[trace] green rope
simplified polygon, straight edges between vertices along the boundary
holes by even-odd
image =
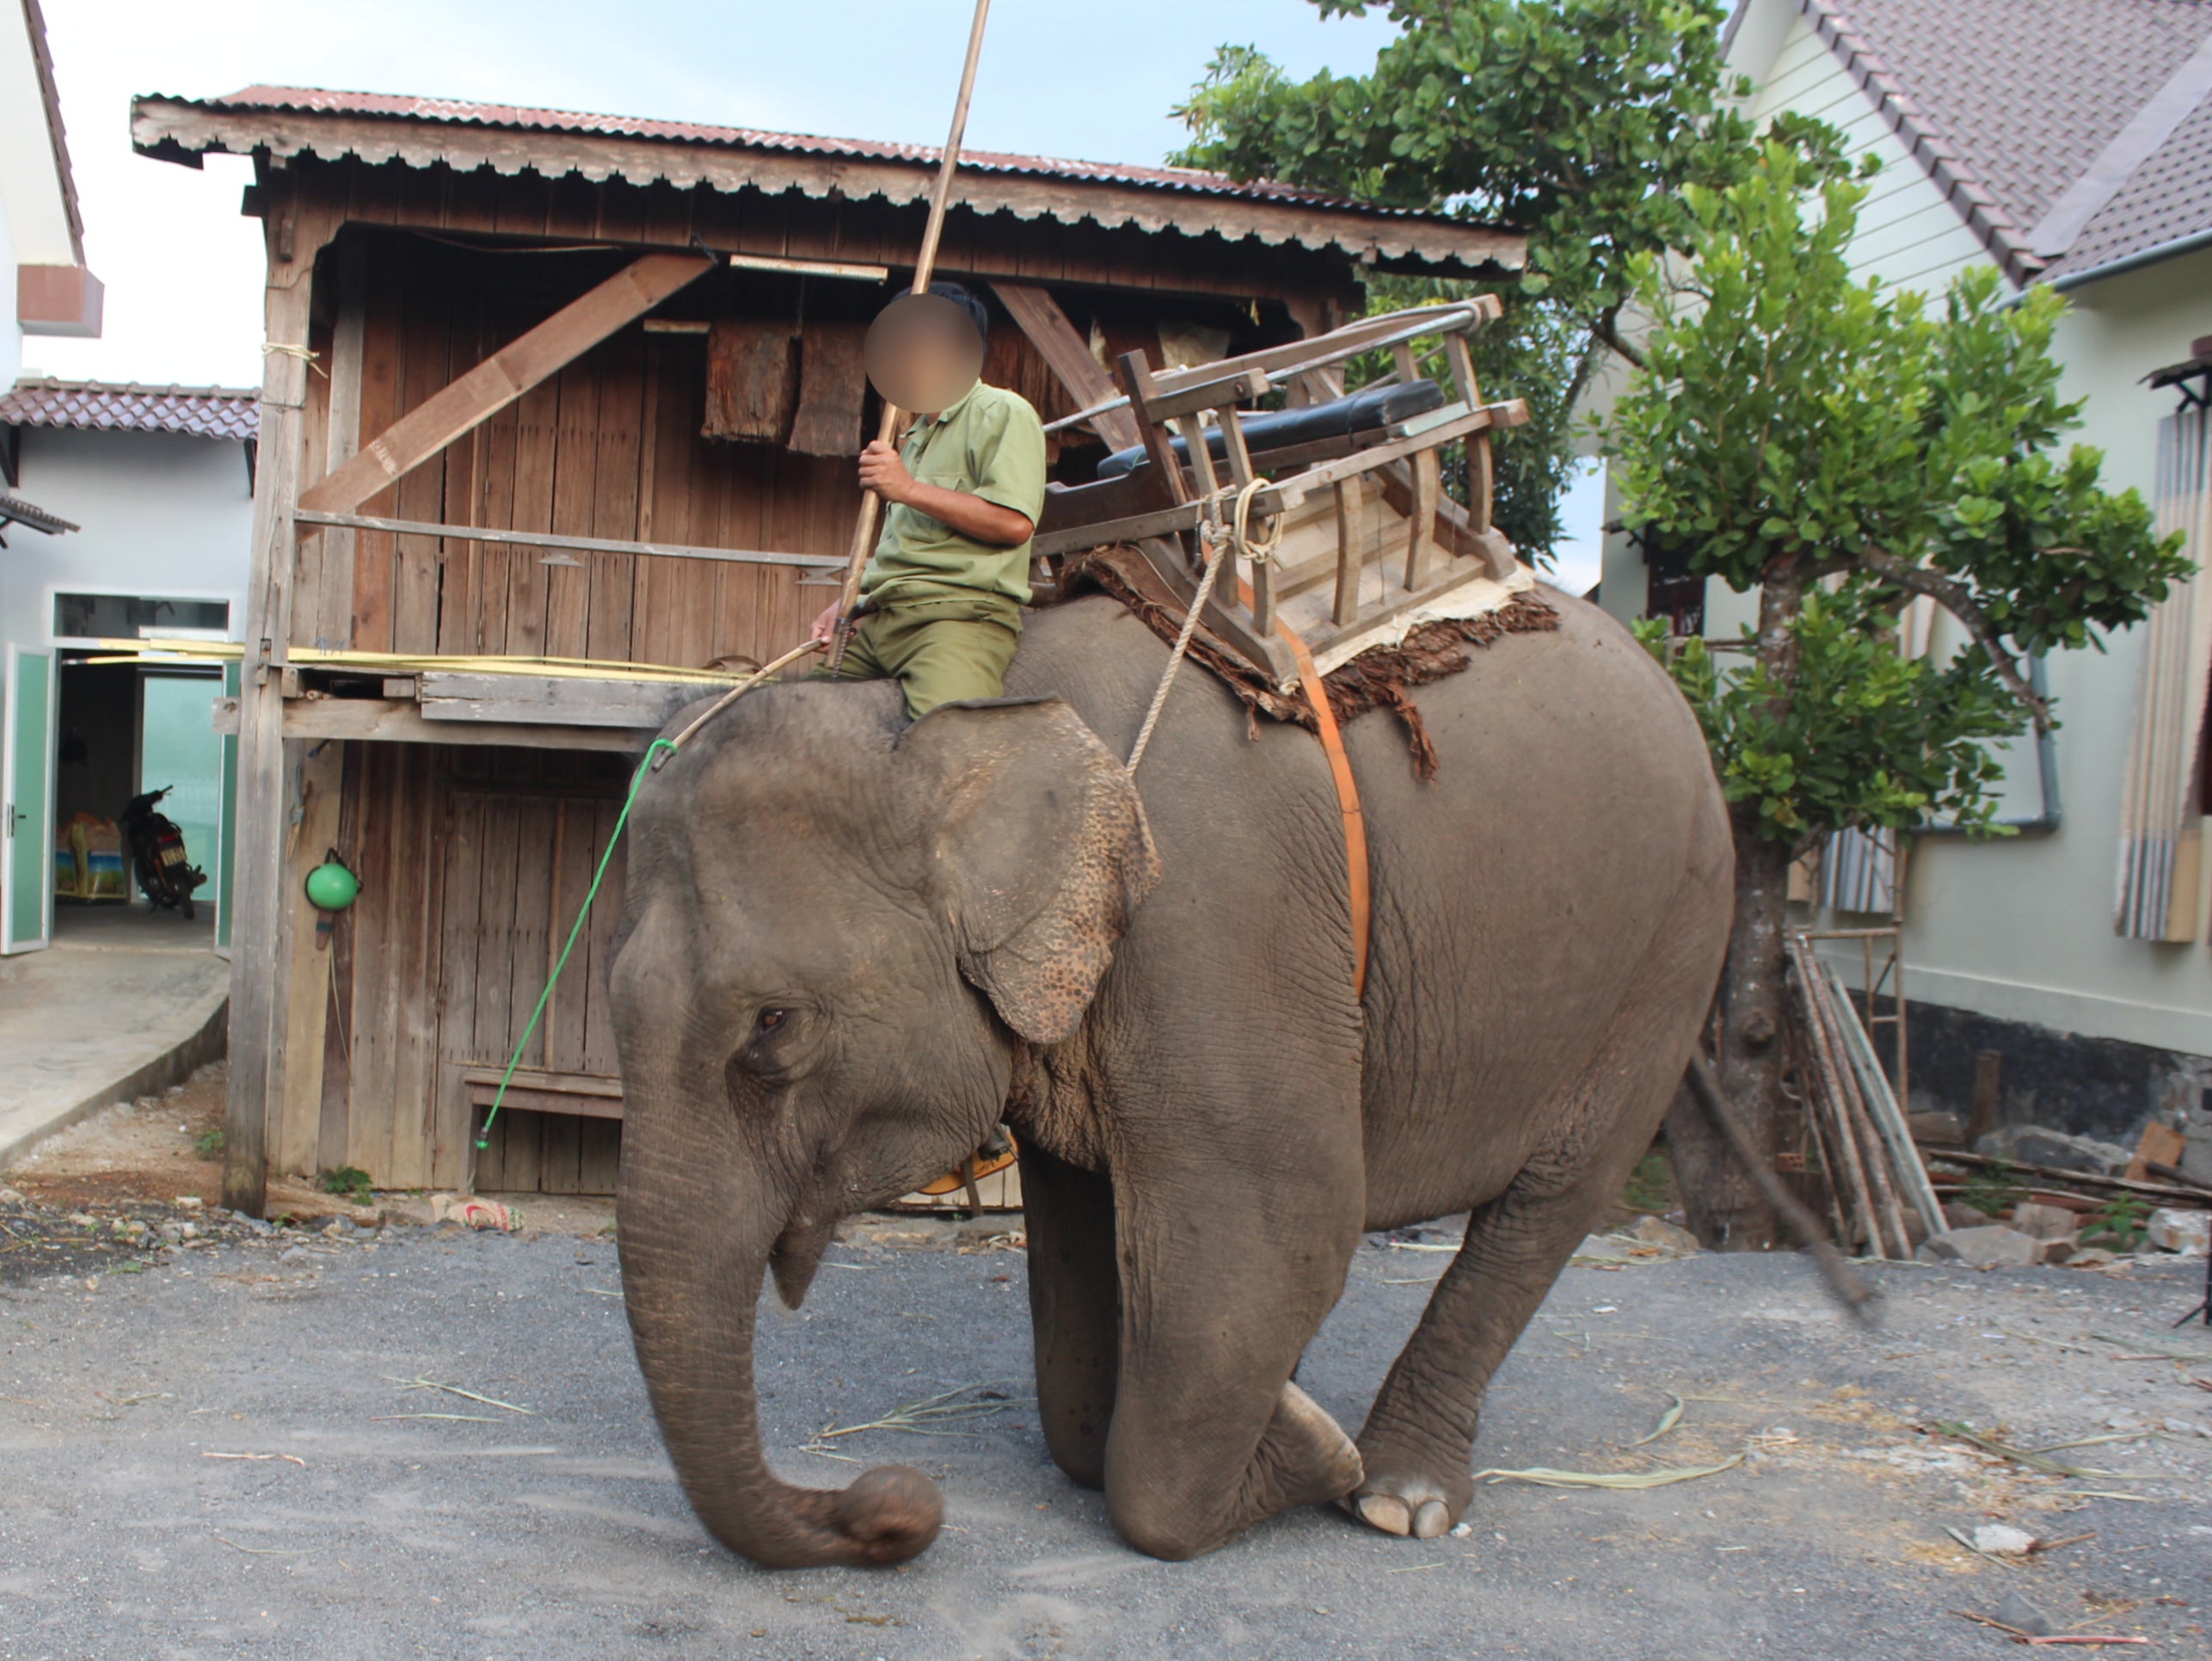
[[[529,1042],[535,1032],[561,974],[581,932],[639,791],[647,778],[655,754],[664,749],[673,754],[678,746],[667,739],[655,738],[639,766],[577,918],[522,1035],[507,1066],[491,1107],[479,1132],[475,1146],[480,1151],[488,1148],[488,1133]]]

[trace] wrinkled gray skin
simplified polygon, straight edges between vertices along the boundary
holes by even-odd
[[[787,1486],[765,1466],[756,1424],[752,1345],[764,1268],[788,1304],[803,1298],[836,1221],[944,1172],[1005,1117],[1020,1141],[1039,1405],[1049,1450],[1072,1480],[1104,1490],[1115,1527],[1137,1548],[1171,1559],[1207,1553],[1284,1508],[1333,1500],[1390,1534],[1434,1536],[1469,1507],[1472,1446],[1486,1381],[1651,1138],[1681,1077],[1726,945],[1732,864],[1728,823],[1695,721],[1648,655],[1595,608],[1555,594],[1560,631],[1506,637],[1417,696],[1443,764],[1434,783],[1417,782],[1397,721],[1376,713],[1347,730],[1373,854],[1373,957],[1363,1005],[1355,1000],[1342,825],[1321,748],[1306,732],[1247,717],[1217,680],[1187,667],[1141,771],[1141,806],[1121,767],[1167,651],[1116,604],[1084,600],[1032,618],[1008,690],[1038,703],[944,708],[908,728],[891,685],[780,684],[737,702],[646,784],[631,819],[624,930],[611,980],[626,1098],[619,1235],[630,1323],[654,1406],[685,1492],[716,1539],[767,1566],[897,1562],[927,1546],[941,1516],[936,1490],[904,1467],[873,1470],[841,1493]],[[1354,1443],[1291,1380],[1301,1352],[1339,1295],[1361,1233],[1470,1209],[1473,1221]]]

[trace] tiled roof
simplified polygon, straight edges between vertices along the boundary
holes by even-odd
[[[0,493],[0,533],[10,524],[19,523],[47,534],[77,531],[81,527],[25,501]]]
[[[143,154],[194,164],[207,151],[364,161],[565,176],[729,191],[752,188],[913,202],[927,195],[939,148],[435,98],[256,85],[224,96],[194,101],[150,94],[133,100],[132,141]],[[963,150],[954,200],[974,211],[1203,235],[1342,249],[1365,261],[1405,261],[1447,272],[1486,274],[1522,268],[1526,237],[1518,231],[1442,213],[1382,207],[1270,181],[1243,181],[1207,171]]]
[[[2166,142],[2134,170],[2047,274],[2055,277],[2085,271],[2212,229],[2212,98],[2199,103]]]
[[[2212,38],[2212,6],[2201,0],[1795,0],[1805,16],[1992,254],[2018,281],[2079,273],[2212,228],[2212,124],[2204,104],[2212,85],[2198,49]]]
[[[250,440],[258,435],[259,389],[169,386],[165,388],[26,378],[0,400],[0,424],[169,433],[217,439]]]

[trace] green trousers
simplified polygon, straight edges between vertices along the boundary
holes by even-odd
[[[1003,622],[976,618],[959,602],[923,601],[869,612],[859,621],[837,672],[817,670],[809,679],[857,680],[894,678],[900,681],[909,717],[917,718],[949,702],[1003,697],[1005,674],[1018,643],[1018,632]]]

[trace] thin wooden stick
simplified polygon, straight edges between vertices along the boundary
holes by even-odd
[[[1711,1064],[1701,1051],[1694,1051],[1685,1073],[1693,1098],[1788,1228],[1813,1255],[1832,1295],[1853,1317],[1865,1323],[1871,1320],[1869,1307],[1877,1293],[1845,1262],[1837,1246],[1822,1234],[1818,1221],[1751,1146],[1725,1101]]]
[[[1832,1077],[1840,1123],[1853,1141],[1866,1179],[1872,1211],[1889,1231],[1887,1238],[1877,1233],[1873,1240],[1874,1255],[1890,1258],[1894,1246],[1900,1258],[1908,1258],[1914,1254],[1896,1197],[1884,1150],[1872,1124],[1856,1078],[1848,1067],[1834,1010],[1828,1000],[1830,991],[1810,949],[1800,946],[1797,959],[1799,976],[1817,1030],[1824,1063]]]
[[[1911,1260],[1914,1252],[1905,1222],[1888,1153],[1883,1144],[1858,1078],[1848,1064],[1840,1018],[1832,1001],[1835,988],[1823,977],[1822,967],[1807,949],[1801,958],[1803,976],[1811,991],[1813,1006],[1823,1027],[1831,1062],[1835,1070],[1846,1120],[1858,1141],[1872,1190],[1876,1208],[1883,1219],[1900,1260]],[[1877,1255],[1889,1256],[1885,1247]]]
[[[1835,1065],[1797,947],[1793,944],[1789,948],[1806,1036],[1812,1046],[1816,1067],[1810,1081],[1816,1110],[1825,1113],[1825,1151],[1829,1156],[1828,1178],[1833,1185],[1840,1180],[1849,1207],[1873,1257],[1887,1256],[1871,1187],[1840,1097]]]
[[[955,110],[932,194],[911,292],[919,295],[929,292],[978,65],[990,0],[977,0]],[[834,671],[841,663],[850,631],[847,621],[857,600],[863,573],[873,551],[882,503],[874,489],[864,489],[848,551],[846,571],[839,604],[838,620],[829,650],[828,667]],[[882,409],[876,441],[889,444],[896,433],[900,412],[887,400]]]
[[[657,772],[673,751],[682,747],[699,729],[733,702],[771,676],[811,653],[823,649],[824,643],[810,640],[777,657],[730,689],[676,735],[667,749],[655,749],[651,766]]]

